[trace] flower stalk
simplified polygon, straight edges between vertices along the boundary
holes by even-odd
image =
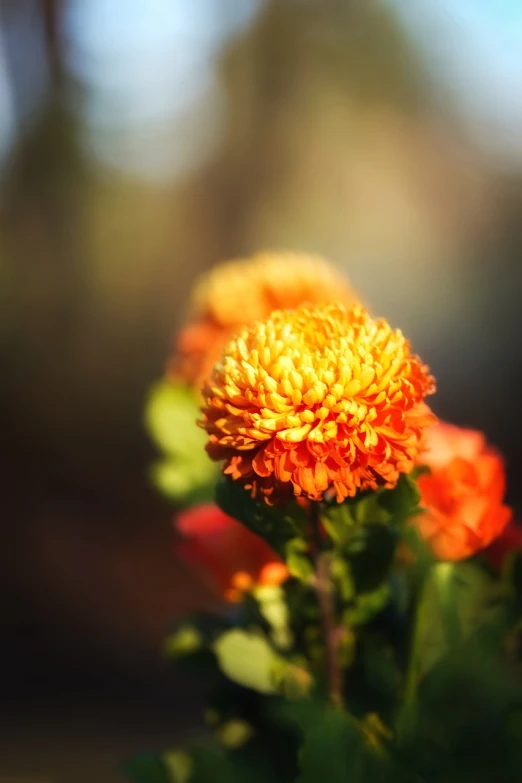
[[[411,614],[411,633],[407,669],[405,677],[402,705],[397,718],[397,734],[399,741],[406,739],[415,723],[417,702],[417,690],[419,681],[421,664],[421,647],[428,619],[426,609],[427,599],[426,594],[430,576],[429,569],[424,566],[415,574],[414,587],[414,601]]]
[[[312,553],[315,570],[315,585],[325,648],[326,674],[329,698],[334,705],[343,706],[343,671],[340,663],[339,648],[340,636],[336,621],[333,585],[331,578],[331,560],[329,552],[323,551],[320,532],[320,504],[312,501],[309,506],[309,515],[311,534]]]
[[[458,646],[461,640],[461,633],[460,624],[454,592],[454,564],[449,562],[444,563],[439,563],[433,568],[435,586],[439,599],[441,617],[446,645],[449,650],[451,650]]]

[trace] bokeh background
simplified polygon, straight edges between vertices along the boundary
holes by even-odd
[[[484,430],[506,455],[512,503],[521,503],[522,427],[520,408],[522,329],[522,8],[517,0],[147,0],[2,0],[0,7],[0,273],[2,544],[0,551],[1,692],[0,779],[110,783],[119,779],[114,769],[127,752],[170,747],[196,722],[198,696],[162,663],[157,650],[169,619],[208,600],[198,582],[172,555],[171,509],[152,492],[145,475],[154,452],[142,425],[142,407],[147,388],[160,375],[194,278],[217,261],[265,249],[281,248],[322,253],[344,268],[372,310],[402,327],[439,379],[435,410],[445,418]]]

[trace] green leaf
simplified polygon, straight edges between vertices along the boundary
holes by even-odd
[[[322,716],[317,726],[309,731],[305,738],[300,760],[302,770],[298,779],[299,783],[315,783],[322,780],[327,780],[331,783],[345,783],[349,780],[355,782],[362,780],[359,770],[361,761],[362,743],[362,737],[343,712],[331,712]]]
[[[421,671],[426,672],[451,649],[456,647],[471,636],[477,629],[486,628],[500,608],[501,590],[497,582],[474,561],[466,561],[454,564],[437,563],[431,567],[425,590],[422,613],[430,620],[423,623],[423,631],[419,639],[419,657],[422,663]]]
[[[218,732],[219,740],[226,748],[235,749],[242,747],[253,737],[255,732],[253,728],[250,724],[243,720],[237,718],[226,721],[219,727]]]
[[[350,609],[346,610],[345,615],[346,621],[350,627],[356,627],[366,624],[376,617],[390,601],[391,591],[388,583],[385,582],[371,592],[360,593],[356,596],[354,604]]]
[[[274,673],[281,664],[281,659],[270,645],[265,638],[258,634],[235,629],[224,633],[216,640],[213,647],[221,670],[228,678],[244,687],[266,694],[272,694],[277,692],[274,677]]]
[[[356,660],[349,673],[350,693],[350,706],[356,715],[362,716],[368,713],[378,713],[385,721],[391,721],[395,714],[397,706],[397,699],[401,697],[402,684],[403,676],[395,657],[395,652],[392,646],[376,632],[372,633],[359,634]]]
[[[149,471],[150,480],[157,490],[163,495],[173,501],[187,505],[212,501],[214,496],[214,487],[218,472],[217,466],[209,460],[204,452],[200,453],[196,452],[183,458],[171,458],[155,461]]]
[[[385,490],[379,493],[379,504],[395,517],[405,519],[411,515],[418,507],[421,497],[420,491],[416,482],[410,473],[401,475],[397,484],[392,490]]]
[[[502,567],[501,576],[502,583],[511,599],[513,603],[514,609],[517,615],[522,614],[522,553],[518,552],[511,552],[504,558],[504,562]]]
[[[159,755],[147,754],[141,754],[128,759],[120,768],[123,775],[127,780],[133,783],[179,783],[174,781],[161,757]]]
[[[442,657],[419,685],[413,730],[402,752],[421,779],[459,781],[464,780],[473,783],[489,783],[492,779],[507,782],[522,780],[522,758],[520,736],[511,722],[522,709],[522,688],[518,674],[511,670],[501,650],[507,626],[505,613],[499,610],[482,625],[465,641]]]
[[[185,496],[192,490],[194,479],[189,466],[181,464],[175,460],[157,460],[151,467],[149,473],[151,481],[161,494],[174,499]]]
[[[314,684],[314,680],[307,668],[289,662],[281,658],[281,664],[276,667],[274,673],[274,680],[276,684],[278,692],[286,699],[290,701],[298,700],[307,697],[310,693]]]
[[[202,495],[202,499],[212,498],[211,491],[219,470],[218,466],[209,459],[205,451],[206,435],[196,424],[199,413],[197,402],[193,392],[184,386],[163,379],[150,390],[145,407],[145,422],[147,429],[164,456],[153,465],[150,472],[151,480],[160,492],[170,499],[183,502],[195,493]]]
[[[271,724],[275,726],[279,732],[287,733],[290,731],[302,739],[305,734],[313,729],[321,719],[326,708],[325,702],[316,698],[308,698],[291,702],[282,700],[267,703],[266,708],[266,712],[269,718]]]
[[[253,588],[253,595],[257,603],[260,614],[269,625],[271,638],[274,644],[280,649],[287,649],[291,647],[293,642],[293,636],[290,629],[290,623],[289,608],[285,598],[285,593],[281,586],[263,585]]]
[[[409,476],[416,481],[420,476],[432,473],[431,472],[431,468],[427,465],[421,464],[423,465],[418,465],[414,467],[412,471],[410,472]]]
[[[247,783],[235,768],[229,754],[224,750],[219,748],[205,747],[194,747],[189,749],[193,766],[188,783]]]
[[[378,490],[361,493],[352,500],[352,512],[358,525],[364,525],[385,524],[390,522],[392,514],[382,503],[381,499],[386,490]]]
[[[185,656],[200,650],[203,646],[205,641],[203,636],[197,627],[193,625],[186,624],[173,633],[168,635],[163,644],[163,652],[166,657],[173,658],[177,658]]]
[[[180,750],[174,750],[172,751],[163,753],[161,758],[164,766],[168,773],[171,783],[188,783],[192,772],[193,762],[189,754]]]
[[[361,722],[349,713],[313,698],[292,702],[279,702],[269,706],[271,722],[281,733],[295,732],[300,741],[299,765],[300,771],[296,783],[315,783],[322,781],[333,783],[386,783],[391,782],[389,761],[386,744],[391,737],[391,731],[385,727],[376,715],[367,714]]]
[[[305,732],[304,741],[300,756],[301,773],[297,779],[298,783],[317,783],[322,780],[331,783],[374,783],[386,780],[386,758],[382,753],[371,747],[367,737],[353,718],[342,710],[325,709],[313,727]]]
[[[335,543],[341,544],[349,540],[356,525],[356,521],[353,504],[345,502],[344,503],[327,506],[323,511],[321,518],[324,526],[330,536]]]
[[[284,559],[292,576],[303,582],[308,583],[312,577],[314,572],[312,563],[307,553],[308,549],[307,543],[303,538],[295,537],[284,544]]]
[[[352,602],[354,598],[354,582],[350,563],[345,556],[339,556],[338,552],[334,554],[331,561],[331,566],[330,573],[337,587],[342,603]]]
[[[415,481],[410,474],[401,476],[394,490],[379,489],[375,491],[358,492],[355,497],[346,499],[343,503],[339,504],[332,503],[325,508],[322,515],[323,524],[333,541],[338,545],[343,546],[350,542],[353,537],[363,526],[386,525],[401,523],[416,511],[420,498],[420,493]]]
[[[350,565],[350,569],[356,592],[361,593],[374,592],[387,579],[393,562],[397,541],[396,529],[392,526],[383,524],[362,525],[357,529],[349,542],[344,549]]]
[[[274,768],[270,744],[261,754],[255,743],[250,742],[235,749],[227,749],[219,747],[203,746],[190,747],[190,753],[192,764],[192,771],[187,783],[269,783],[282,781],[279,775],[274,774],[278,771]]]
[[[331,504],[326,507],[322,515],[322,521],[327,531],[335,543],[342,546],[350,542],[354,535],[363,525],[388,524],[392,518],[392,513],[381,504],[380,499],[385,490],[376,490],[378,491],[358,492],[354,498],[349,498],[340,504]]]
[[[162,645],[162,653],[165,658],[174,662],[188,672],[200,675],[213,674],[219,671],[215,654],[213,650],[213,642],[230,626],[227,618],[201,613],[192,616],[175,625],[167,634]]]
[[[147,397],[145,409],[145,424],[151,436],[161,450],[168,455],[181,456],[193,450],[202,451],[206,441],[206,435],[196,424],[199,414],[199,409],[196,398],[191,390],[184,386],[168,380],[161,380],[152,387]]]
[[[243,523],[249,529],[261,537],[285,560],[286,548],[291,540],[299,537],[304,529],[305,523],[304,513],[296,503],[291,503],[283,509],[269,506],[265,503],[254,500],[246,490],[237,482],[222,477],[218,482],[216,489],[216,502],[224,512]],[[296,551],[294,543],[290,550]]]

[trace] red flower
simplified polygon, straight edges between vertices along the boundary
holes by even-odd
[[[501,534],[511,517],[511,511],[503,502],[505,487],[505,477],[503,460],[500,454],[487,445],[482,432],[463,429],[441,422],[426,430],[427,450],[419,459],[419,463],[427,465],[431,471],[419,477],[418,482],[422,497],[421,502],[427,510],[414,519],[422,535],[429,544],[436,556],[442,560],[454,561],[466,558],[486,547]]]
[[[177,518],[176,526],[184,538],[176,544],[176,551],[185,560],[192,564],[207,580],[212,588],[221,594],[228,601],[239,601],[242,593],[257,584],[268,585],[279,585],[289,576],[287,567],[261,538],[251,532],[240,523],[227,515],[214,504],[203,504],[182,512]]]

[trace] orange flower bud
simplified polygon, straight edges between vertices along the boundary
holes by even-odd
[[[238,329],[257,320],[265,318],[274,310],[298,307],[306,302],[325,302],[340,301],[349,306],[356,300],[350,285],[338,270],[320,257],[288,252],[263,252],[248,259],[226,262],[213,268],[197,285],[191,299],[188,324],[182,329],[176,341],[175,354],[169,368],[169,374],[186,381],[199,391],[211,372],[212,366],[219,358],[223,347]]]

